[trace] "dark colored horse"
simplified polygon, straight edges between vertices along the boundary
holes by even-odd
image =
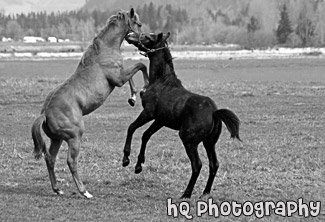
[[[135,168],[135,173],[140,173],[142,170],[142,164],[145,160],[145,153],[146,145],[151,136],[164,126],[178,131],[191,163],[192,169],[192,174],[187,187],[181,198],[190,198],[202,166],[197,150],[199,143],[203,142],[209,161],[209,177],[202,195],[209,194],[219,165],[215,150],[215,145],[221,133],[222,127],[222,122],[224,122],[232,137],[240,140],[239,133],[239,126],[240,122],[237,116],[231,111],[227,109],[218,109],[213,101],[208,97],[193,93],[185,89],[175,73],[171,54],[166,41],[169,36],[169,33],[165,35],[161,33],[157,35],[153,34],[143,34],[131,33],[125,38],[128,42],[134,45],[148,56],[150,61],[149,70],[149,85],[142,97],[142,104],[144,109],[133,123],[128,128],[126,141],[124,149],[123,166],[129,165],[129,157],[131,149],[131,141],[135,130],[152,120],[155,120],[148,129],[143,133],[141,148]]]
[[[84,54],[74,74],[61,85],[52,91],[47,97],[45,101],[40,115],[34,122],[32,126],[32,136],[34,143],[34,153],[36,159],[40,159],[43,152],[45,155],[45,159],[53,191],[60,195],[64,193],[58,188],[54,170],[56,157],[63,140],[67,142],[68,146],[68,151],[67,162],[73,178],[80,193],[87,198],[93,197],[86,189],[78,174],[77,167],[81,138],[85,129],[83,116],[92,112],[101,106],[117,85],[119,87],[130,80],[131,92],[134,97],[135,91],[133,82],[131,78],[137,71],[142,70],[146,85],[148,81],[148,75],[146,66],[142,63],[138,63],[128,68],[123,68],[123,60],[120,50],[121,44],[127,34],[132,31],[141,31],[141,24],[137,15],[132,8],[129,12],[125,11],[121,11],[109,18],[106,25],[97,36]],[[52,141],[48,150],[41,134],[41,126],[46,134]]]

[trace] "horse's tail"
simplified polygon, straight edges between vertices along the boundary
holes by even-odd
[[[219,121],[221,120],[226,126],[231,135],[231,138],[236,138],[241,141],[241,140],[239,136],[239,129],[240,121],[238,117],[231,111],[227,109],[218,109],[220,110],[216,110],[213,114],[214,118]]]
[[[35,119],[31,129],[33,142],[34,142],[34,156],[36,160],[38,160],[42,157],[42,153],[46,153],[46,145],[42,137],[41,132],[41,127],[45,120],[46,119],[44,115],[42,115]]]

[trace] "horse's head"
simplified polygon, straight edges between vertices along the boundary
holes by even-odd
[[[141,33],[142,32],[141,28],[142,24],[137,13],[136,14],[133,8],[132,8],[128,11],[121,10],[115,15],[113,15],[107,20],[106,25],[102,30],[99,35],[104,35],[109,32],[111,26],[117,27],[120,31],[116,33],[125,33],[125,35],[126,35],[131,32]]]
[[[114,44],[118,44],[121,45],[122,42],[128,33],[133,32],[137,33],[141,33],[142,32],[141,27],[142,25],[139,19],[139,17],[135,12],[133,8],[130,9],[132,10],[128,11],[120,10],[116,15],[112,15],[107,21],[105,26],[97,35],[94,39],[93,41],[93,45],[95,46],[97,52],[99,50],[99,46],[98,39],[105,40],[103,41],[110,45]]]
[[[129,12],[126,13],[126,19],[129,30],[128,30],[127,34],[131,32],[141,33],[142,31],[141,26],[142,28],[142,24],[137,13],[135,12],[133,8],[131,8]]]
[[[161,33],[157,34],[149,33],[138,33],[132,32],[127,35],[125,39],[128,43],[132,44],[138,48],[141,51],[145,52],[146,54],[151,53],[164,48],[167,47],[167,40],[170,35],[169,31],[167,34]]]

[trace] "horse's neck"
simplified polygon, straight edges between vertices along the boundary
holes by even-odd
[[[179,81],[175,73],[173,66],[172,61],[167,61],[164,56],[161,56],[155,55],[151,57],[149,57],[150,62],[149,69],[149,83],[153,83],[157,81],[158,80],[164,81],[168,79],[170,83],[171,82],[179,82]],[[164,53],[166,52],[161,52]]]
[[[121,28],[119,27],[115,24],[110,24],[105,33],[101,39],[105,45],[111,48],[114,48],[119,49],[122,43],[127,32],[127,28]]]
[[[153,83],[158,79],[160,79],[164,74],[165,76],[167,65],[166,61],[157,56],[154,56],[150,57],[149,55],[149,62],[150,60],[149,67],[149,83]]]

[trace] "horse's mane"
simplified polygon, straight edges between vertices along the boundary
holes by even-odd
[[[163,84],[170,86],[177,87],[182,87],[182,85],[181,80],[178,79],[174,69],[173,60],[172,56],[168,47],[167,47],[163,49],[164,51],[164,60],[165,60],[167,65],[169,68],[170,69],[165,71],[167,72],[160,78]]]
[[[99,32],[95,38],[102,38],[106,32],[110,27],[110,26],[115,25],[117,21],[121,20],[123,17],[125,20],[126,16],[126,11],[120,10],[116,15],[112,15],[107,21],[105,27]]]
[[[89,60],[89,59],[95,52],[95,54],[99,54],[99,42],[98,40],[103,38],[103,37],[107,31],[111,26],[116,25],[117,21],[121,20],[126,18],[126,11],[120,10],[116,15],[112,15],[107,21],[105,27],[101,29],[99,33],[93,38],[92,42],[89,46],[86,51],[83,55],[81,62],[84,65],[86,65],[87,61],[85,60]]]

